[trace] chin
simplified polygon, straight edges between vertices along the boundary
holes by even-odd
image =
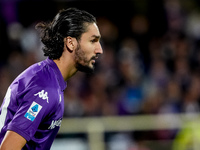
[[[90,73],[88,74],[93,73],[94,73],[94,68],[95,68],[93,64],[88,66],[84,66],[80,64],[78,64],[76,68],[79,70],[77,71],[85,72],[86,73]]]

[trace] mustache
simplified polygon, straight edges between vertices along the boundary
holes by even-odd
[[[98,58],[100,54],[96,54],[96,56],[91,57],[91,60],[95,60],[98,59]]]

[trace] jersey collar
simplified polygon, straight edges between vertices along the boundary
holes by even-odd
[[[67,86],[67,82],[64,80],[62,75],[58,67],[54,61],[48,58],[47,57],[46,61],[53,69],[57,78],[62,91],[64,91]]]

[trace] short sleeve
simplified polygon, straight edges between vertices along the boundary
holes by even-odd
[[[14,131],[22,136],[28,141],[32,139],[37,130],[39,126],[42,122],[44,118],[48,118],[46,117],[51,114],[54,109],[55,105],[54,101],[50,101],[50,96],[53,91],[53,89],[46,86],[43,86],[39,84],[33,84],[33,86],[30,86],[25,90],[19,94],[18,95],[18,100],[17,100],[19,104],[18,108],[13,118],[9,124],[8,126],[8,130],[10,130]],[[53,99],[53,96],[51,96],[51,99]]]

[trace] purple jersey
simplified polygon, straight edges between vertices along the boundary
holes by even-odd
[[[66,83],[63,78],[60,71],[54,61],[47,58],[47,59],[31,66],[18,76],[9,87],[0,110],[0,144],[7,130],[11,130],[14,131],[22,136],[27,140],[27,144],[24,146],[23,150],[49,150],[55,138],[60,127],[63,116],[64,108],[64,99],[63,92],[66,87]]]

